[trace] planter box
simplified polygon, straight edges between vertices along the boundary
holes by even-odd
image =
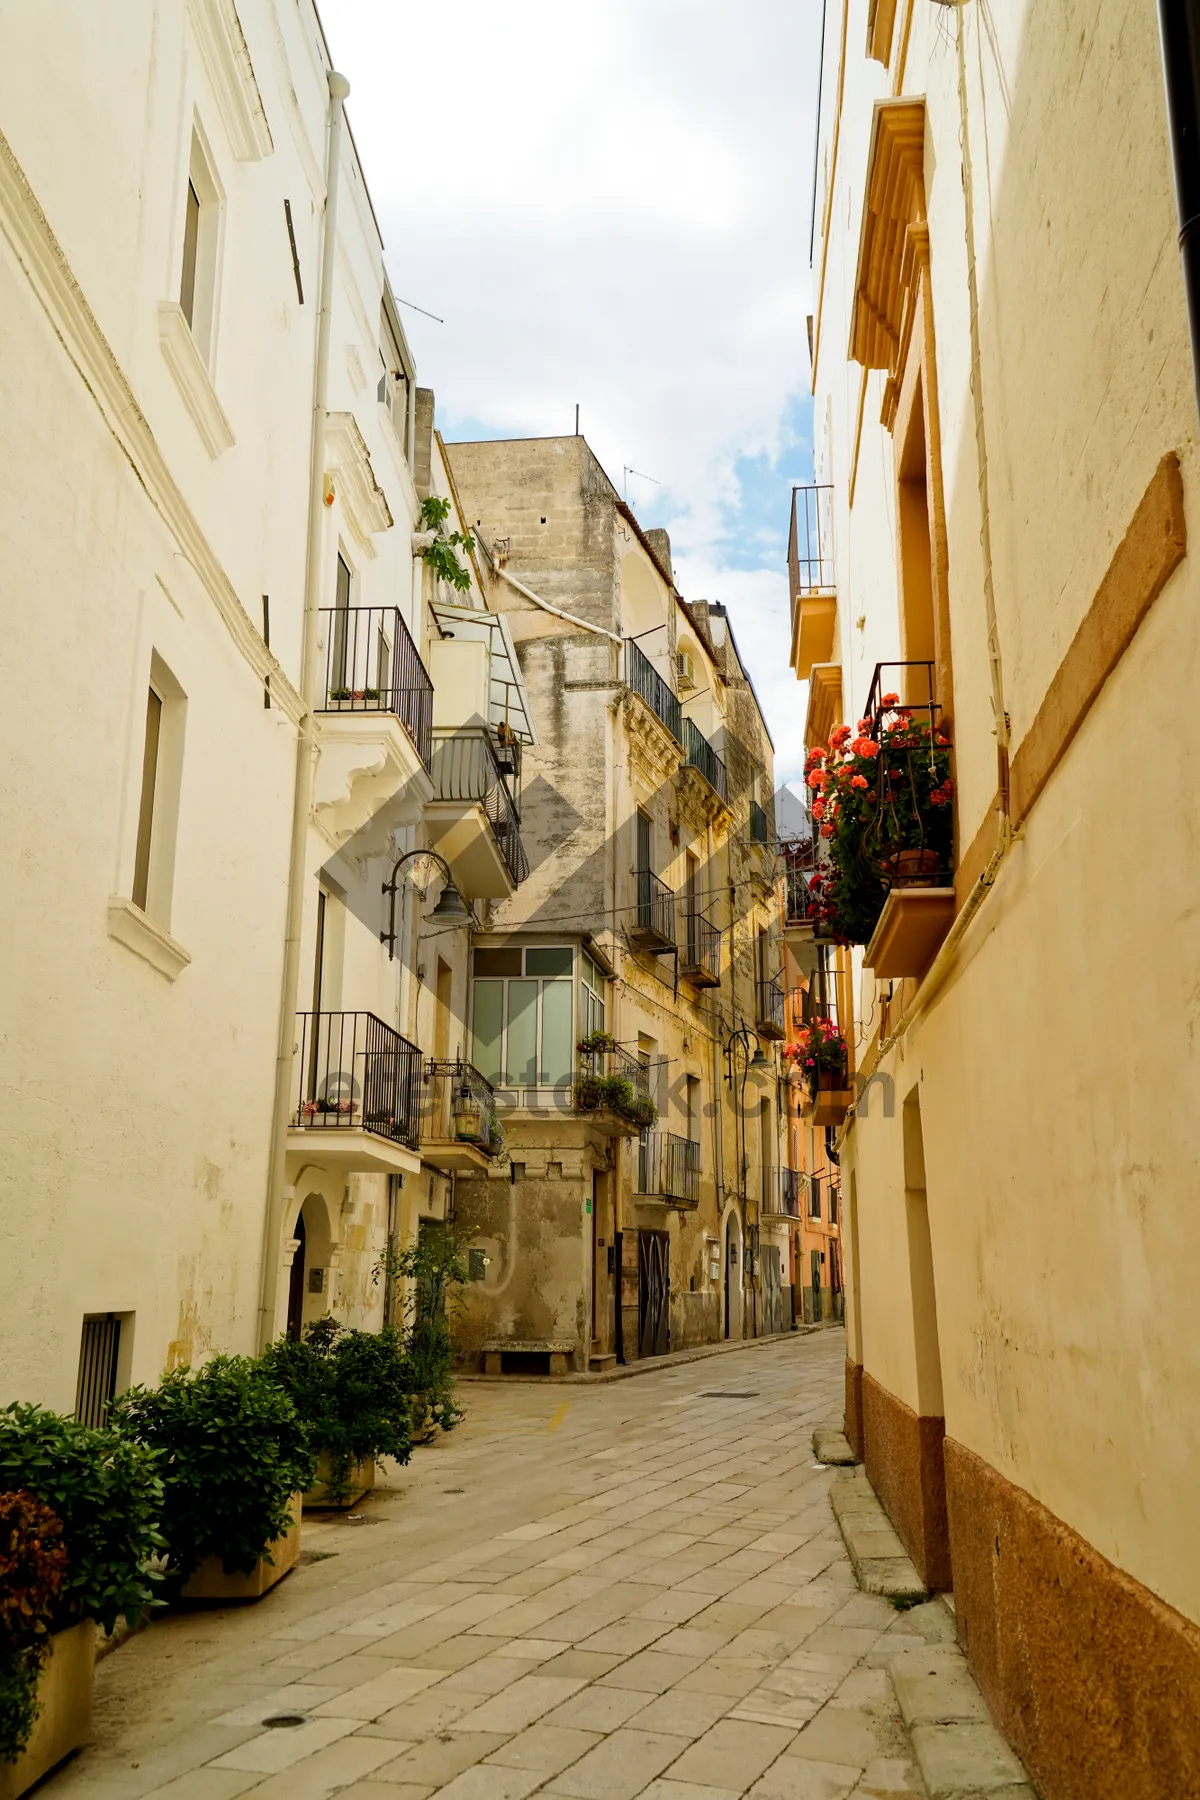
[[[348,1484],[344,1499],[331,1499],[327,1486],[331,1459],[328,1451],[320,1451],[314,1485],[302,1495],[304,1509],[348,1509],[373,1488],[375,1480],[375,1465],[373,1457],[350,1465],[346,1478]]]
[[[854,1097],[853,1090],[821,1088],[816,1093],[811,1117],[814,1127],[836,1127],[842,1123]]]
[[[86,1620],[53,1635],[51,1654],[39,1677],[38,1692],[41,1708],[25,1751],[15,1764],[0,1762],[0,1800],[15,1800],[64,1758],[82,1745],[90,1735],[95,1654],[93,1622]]]
[[[893,888],[886,900],[871,940],[864,953],[864,963],[881,979],[917,978],[923,974],[949,931],[955,915],[955,890],[951,888],[909,886]]]
[[[272,1564],[262,1556],[251,1572],[226,1574],[221,1556],[210,1555],[203,1560],[182,1588],[180,1597],[187,1600],[211,1600],[218,1601],[257,1600],[294,1567],[299,1555],[302,1494],[296,1492],[291,1501],[291,1524],[284,1534],[271,1544]]]

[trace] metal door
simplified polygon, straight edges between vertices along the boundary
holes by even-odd
[[[762,1246],[761,1253],[761,1264],[763,1299],[763,1325],[764,1335],[783,1331],[782,1302],[782,1279],[781,1254],[778,1246]]]
[[[669,1234],[664,1231],[639,1230],[639,1357],[667,1354],[669,1348]]]

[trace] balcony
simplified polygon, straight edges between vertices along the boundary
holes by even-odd
[[[683,725],[684,764],[698,770],[721,803],[728,805],[728,782],[725,764],[692,720],[684,718]]]
[[[633,639],[626,639],[624,647],[624,677],[626,685],[644,704],[665,727],[679,744],[683,743],[683,725],[680,701]]]
[[[939,727],[941,708],[935,696],[935,665],[927,660],[877,664],[874,672],[865,713],[871,736],[880,746],[876,767],[880,783],[893,782],[921,797],[915,809],[915,834],[906,829],[900,847],[875,843],[876,867],[888,893],[863,956],[864,963],[881,979],[920,978],[929,965],[953,923],[956,902],[952,876],[953,806],[944,800],[938,807],[928,801],[929,786],[951,773],[950,747]]]
[[[421,1054],[417,1047],[369,1011],[298,1013],[288,1145],[289,1158],[347,1172],[418,1173],[420,1165]]]
[[[810,679],[814,666],[831,662],[836,634],[837,599],[832,547],[832,486],[810,485],[793,488],[788,554],[789,586],[792,614],[791,663],[799,680]]]
[[[656,1200],[681,1210],[698,1207],[701,1163],[701,1145],[697,1142],[669,1132],[642,1131],[638,1148],[635,1194],[641,1199]]]
[[[654,1124],[657,1113],[650,1091],[649,1065],[603,1033],[581,1043],[573,1092],[574,1112],[588,1115],[591,1122],[607,1135],[633,1137]]]
[[[402,809],[389,808],[390,824],[415,823],[433,790],[429,775],[432,746],[433,686],[404,620],[396,607],[336,607],[320,609],[321,646],[324,659],[323,700],[318,709],[321,753],[317,770],[316,813],[326,832],[339,845],[364,827],[381,807],[404,795]]]
[[[784,992],[780,978],[760,979],[756,982],[755,1027],[760,1037],[773,1041],[780,1041],[786,1036]]]
[[[711,988],[720,986],[721,931],[700,911],[691,909],[686,912],[685,940],[680,952],[680,974],[697,987]]]
[[[500,742],[494,732],[484,725],[456,729],[437,727],[433,730],[432,774],[434,793],[423,814],[430,845],[447,858],[461,892],[472,898],[505,899],[529,874],[529,864],[521,838],[514,771],[519,765],[519,745]]]
[[[459,1059],[448,1061],[430,1060],[425,1066],[420,1115],[420,1152],[423,1163],[444,1172],[484,1171],[504,1145],[492,1085],[470,1064]]]
[[[791,1168],[777,1168],[765,1167],[762,1171],[762,1186],[761,1213],[763,1218],[782,1218],[799,1220],[801,1216],[800,1195],[801,1174]]]
[[[674,950],[676,943],[674,894],[650,869],[639,869],[635,871],[636,903],[634,918],[630,928],[630,938],[637,947],[657,955]]]

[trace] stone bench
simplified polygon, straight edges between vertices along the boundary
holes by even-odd
[[[573,1340],[548,1340],[495,1338],[485,1342],[482,1347],[484,1374],[499,1375],[503,1374],[502,1358],[506,1355],[549,1357],[549,1374],[554,1377],[567,1375],[576,1346]]]

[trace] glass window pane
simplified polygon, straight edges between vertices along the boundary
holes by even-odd
[[[529,948],[525,953],[525,973],[530,976],[552,977],[570,975],[572,971],[573,950],[569,946]]]
[[[536,1034],[538,982],[522,980],[508,982],[508,1011],[506,1064],[508,1085],[516,1086],[537,1086]]]
[[[541,1080],[544,1085],[566,1083],[571,1079],[573,1064],[572,1019],[572,983],[565,981],[544,983],[542,994],[542,1027]]]
[[[479,948],[474,951],[473,967],[475,976],[501,977],[522,975],[520,948],[508,949],[487,949]]]
[[[474,982],[473,1005],[473,1037],[472,1062],[482,1075],[496,1086],[501,1082],[501,1038],[504,985],[502,981],[478,980]]]

